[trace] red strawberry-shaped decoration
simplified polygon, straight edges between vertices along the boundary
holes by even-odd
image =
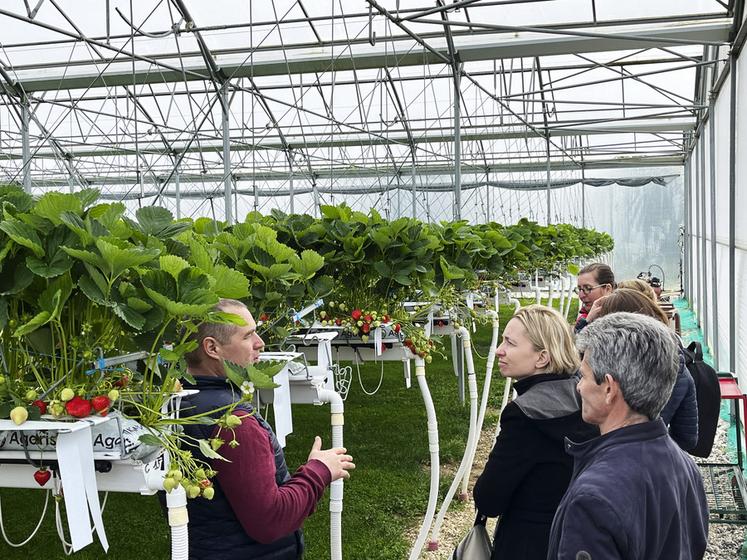
[[[359,309],[354,309],[351,313],[351,317],[352,317],[354,321],[358,321],[361,318],[362,314],[361,310]]]
[[[111,404],[109,397],[104,395],[100,395],[92,398],[90,402],[94,410],[102,416],[106,416],[106,415]]]
[[[42,414],[46,414],[47,412],[47,403],[41,400],[36,400],[31,403],[32,406],[36,406],[39,410],[41,415]]]
[[[33,475],[35,480],[40,486],[44,486],[51,478],[51,472],[45,468],[38,469]]]
[[[67,402],[65,406],[67,413],[71,416],[79,418],[87,417],[91,414],[92,410],[91,402],[79,396],[75,396],[74,398]]]

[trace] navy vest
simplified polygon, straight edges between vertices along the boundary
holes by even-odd
[[[214,498],[210,501],[200,498],[188,500],[189,528],[189,560],[297,560],[303,556],[303,535],[300,529],[269,544],[258,543],[248,536],[233,511],[217,478],[212,479],[215,490]],[[181,409],[184,417],[220,408],[240,399],[237,389],[224,378],[195,376],[196,385],[185,384],[186,389],[199,389],[199,393],[183,399]],[[269,441],[274,451],[276,470],[276,484],[281,485],[290,479],[282,448],[270,426],[258,413],[254,412],[254,417],[267,432]],[[215,431],[215,425],[194,424],[185,426],[185,434],[196,438],[209,439]],[[194,457],[210,463],[197,449],[191,449]],[[253,412],[253,408],[246,402],[235,409]],[[218,417],[224,413],[217,413],[213,417]]]

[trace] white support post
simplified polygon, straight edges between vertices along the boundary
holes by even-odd
[[[30,111],[28,101],[24,99],[21,105],[22,146],[23,182],[24,192],[31,193],[31,164],[29,132]]]
[[[225,220],[227,224],[233,224],[232,181],[230,155],[230,135],[228,105],[228,89],[226,83],[221,88],[222,106],[223,164],[224,196],[225,204]]]

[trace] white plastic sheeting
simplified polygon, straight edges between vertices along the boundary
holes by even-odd
[[[686,240],[686,260],[689,272],[686,284],[686,294],[696,313],[707,343],[711,347],[718,370],[736,372],[742,387],[747,386],[747,279],[747,192],[744,185],[747,180],[747,161],[741,156],[743,140],[747,134],[747,58],[744,54],[736,61],[736,115],[731,114],[731,90],[733,73],[728,76],[719,91],[708,120],[701,129],[694,149],[688,158],[689,178],[687,211],[685,216]],[[734,163],[736,193],[734,209],[734,247],[730,242],[730,147],[730,127],[734,121],[736,140],[736,157]],[[734,276],[730,277],[730,250],[734,251]],[[734,325],[731,320],[732,308],[730,297],[734,294]],[[734,356],[730,353],[732,344],[736,344]],[[711,256],[715,245],[715,260]]]

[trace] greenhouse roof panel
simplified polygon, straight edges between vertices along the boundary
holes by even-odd
[[[113,0],[107,4],[95,0],[43,2],[34,14],[32,3],[9,2],[0,7],[3,41],[0,50],[0,171],[5,180],[40,186],[129,184],[137,191],[144,180],[156,184],[172,181],[177,171],[185,184],[211,182],[213,190],[250,176],[268,189],[294,178],[309,182],[354,176],[368,178],[372,188],[418,175],[499,170],[524,180],[524,173],[585,168],[681,164],[689,135],[707,103],[695,80],[723,64],[733,23],[732,11],[716,0],[675,1],[551,0],[465,0],[455,3],[371,0],[359,3],[299,0],[198,2],[193,0]],[[457,86],[461,156],[455,150]],[[223,135],[229,135],[230,154],[224,152]],[[227,157],[231,171],[228,179],[222,161]]]

